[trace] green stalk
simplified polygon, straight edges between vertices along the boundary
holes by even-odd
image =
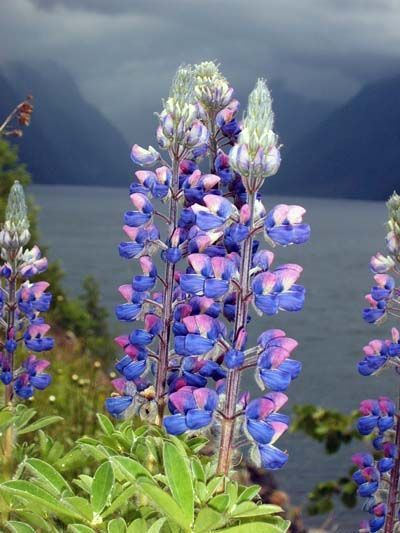
[[[218,475],[228,475],[231,465],[235,431],[236,419],[236,408],[240,386],[241,368],[229,370],[226,380],[226,398],[222,413],[222,427],[217,470]],[[240,279],[241,289],[236,292],[236,311],[234,329],[234,339],[236,339],[240,331],[247,326],[248,313],[250,290],[250,272],[252,255],[253,237],[251,230],[253,225],[255,205],[255,199],[256,191],[248,191],[248,197],[250,216],[249,226],[250,231],[242,246],[241,256]]]
[[[167,379],[169,359],[169,351],[173,317],[173,309],[172,311],[175,270],[175,264],[167,262],[165,268],[163,298],[163,303],[162,320],[163,328],[160,336],[159,355],[159,360],[157,365],[156,382],[155,400],[157,404],[157,415],[156,424],[161,427],[163,420],[166,404],[166,397]],[[177,226],[178,209],[179,177],[179,158],[173,155],[172,160],[172,195],[169,208],[169,217],[168,236],[171,237]]]

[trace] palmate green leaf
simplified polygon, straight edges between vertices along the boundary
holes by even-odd
[[[210,507],[221,513],[225,512],[227,509],[229,505],[230,501],[229,495],[227,494],[219,494],[215,496],[214,496],[208,503]]]
[[[79,448],[74,448],[65,455],[56,461],[54,465],[57,469],[61,471],[66,472],[73,469],[77,469],[82,466],[88,464],[88,458]]]
[[[108,435],[108,436],[112,435],[115,430],[114,426],[110,419],[104,415],[100,413],[96,414],[98,422],[104,434]]]
[[[46,520],[38,514],[36,514],[33,512],[22,510],[24,511],[17,511],[14,508],[13,511],[17,516],[19,520],[20,518],[24,523],[28,524],[33,527],[34,531],[39,531],[45,533],[58,533],[55,527],[50,523],[52,522]]]
[[[236,518],[241,518],[261,516],[269,515],[278,513],[283,512],[282,508],[276,505],[268,504],[257,505],[255,502],[247,501],[236,506],[236,508],[232,511],[231,515]]]
[[[46,489],[51,493],[56,496],[60,495],[62,491],[66,489],[72,493],[72,489],[62,475],[58,473],[56,469],[49,464],[39,459],[32,458],[27,460],[26,460],[25,464],[29,471],[36,477],[43,481]]]
[[[207,485],[206,496],[204,497],[208,500],[216,491],[218,489],[221,487],[224,479],[221,475],[210,480]]]
[[[121,518],[116,518],[112,520],[108,523],[107,532],[108,533],[126,533],[127,529],[125,520],[124,519],[120,517]]]
[[[56,498],[45,490],[30,482],[23,480],[17,480],[13,481],[7,481],[0,485],[0,491],[20,498],[42,508],[54,513],[58,516],[76,520],[76,519],[81,520],[83,517],[69,507],[61,500]]]
[[[75,479],[73,480],[73,484],[74,484],[80,488],[85,492],[90,495],[92,491],[92,488],[93,478],[87,475],[83,474],[81,474],[80,476],[79,474],[79,479]]]
[[[63,418],[59,416],[50,416],[44,417],[33,423],[29,425],[25,426],[20,429],[17,429],[17,435],[23,435],[43,428],[55,423],[63,420]]]
[[[201,509],[197,516],[194,526],[194,533],[207,533],[219,527],[221,527],[225,524],[226,520],[223,515],[215,510],[208,507],[204,507],[206,508]]]
[[[151,525],[147,533],[158,533],[160,532],[162,527],[166,521],[166,518],[160,518]]]
[[[0,411],[0,427],[6,426],[10,424],[12,421],[14,416],[11,410],[7,409],[4,409]]]
[[[46,460],[48,463],[53,464],[64,455],[64,446],[61,442],[57,441],[55,441],[51,447],[47,455],[46,456]]]
[[[101,515],[103,519],[114,513],[118,509],[123,505],[127,503],[129,500],[138,490],[136,485],[130,485],[118,496],[114,499],[110,505]]]
[[[95,530],[88,526],[80,524],[69,524],[67,530],[68,532],[73,533],[96,533]]]
[[[16,521],[8,521],[7,523],[7,527],[10,532],[15,533],[35,533],[35,530],[29,525],[22,522]]]
[[[231,508],[237,502],[238,494],[238,483],[234,481],[229,481],[226,488],[226,492],[229,496],[229,508]]]
[[[22,404],[18,404],[15,409],[14,422],[16,428],[19,429],[28,424],[31,419],[38,413],[34,408],[29,408]]]
[[[196,500],[200,501],[201,503],[205,502],[210,498],[207,498],[207,489],[205,483],[195,480],[194,485]]]
[[[191,466],[193,473],[193,474],[197,480],[204,482],[206,481],[205,476],[205,474],[203,466],[198,458],[195,457],[191,459]]]
[[[114,473],[111,465],[109,462],[105,462],[96,470],[92,485],[92,491],[91,500],[93,511],[98,514],[102,512],[110,497],[114,486]]]
[[[146,520],[142,518],[139,518],[135,520],[128,526],[127,533],[142,533],[146,531],[147,531],[147,525]]]
[[[91,505],[89,501],[79,496],[74,496],[70,497],[64,498],[64,501],[68,504],[82,516],[87,522],[91,522],[93,518],[93,510]]]
[[[149,479],[153,479],[149,471],[137,461],[128,457],[118,456],[114,456],[110,458],[111,464],[118,469],[124,476],[128,481],[135,483],[139,477],[146,477]]]
[[[168,485],[175,500],[181,508],[186,517],[188,523],[191,524],[194,518],[194,497],[193,484],[190,470],[187,462],[187,458],[181,453],[175,445],[167,441],[164,444],[163,449],[164,467],[166,475],[168,479]]]
[[[198,437],[194,437],[187,440],[186,443],[192,451],[192,452],[197,453],[209,442],[209,439],[200,436]]]
[[[163,514],[184,529],[189,529],[191,523],[188,519],[187,515],[183,512],[181,508],[171,496],[156,485],[148,480],[142,478],[138,480],[140,485],[141,489],[155,507]]]
[[[237,504],[241,503],[245,501],[250,501],[252,500],[257,496],[260,491],[261,487],[258,485],[254,485],[247,487],[242,491],[237,500]]]
[[[91,444],[84,442],[86,443],[80,443],[79,446],[80,448],[79,453],[82,454],[82,452],[87,456],[92,456],[95,461],[100,462],[101,462],[108,459],[110,454],[106,452],[102,449],[96,445]]]
[[[254,531],[258,533],[286,533],[289,523],[287,523],[284,530],[282,527],[264,523],[266,522],[252,522],[248,524],[243,524],[229,528],[223,529],[224,533],[249,533],[249,530]]]

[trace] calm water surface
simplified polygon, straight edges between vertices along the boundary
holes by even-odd
[[[282,313],[277,317],[254,321],[257,331],[278,326],[300,342],[295,357],[303,362],[303,373],[289,388],[290,403],[311,403],[348,412],[357,407],[360,400],[385,393],[391,395],[395,385],[388,377],[362,378],[357,374],[356,365],[364,345],[373,337],[385,336],[390,326],[383,326],[379,331],[361,321],[360,312],[363,306],[363,296],[368,290],[372,279],[368,269],[369,258],[376,251],[383,250],[386,210],[383,203],[336,200],[291,198],[289,203],[299,203],[307,208],[307,220],[312,224],[312,241],[304,246],[276,249],[275,263],[296,262],[305,268],[300,282],[308,289],[305,309],[300,314]],[[67,273],[66,282],[72,293],[78,294],[82,277],[89,274],[94,275],[101,284],[104,302],[111,311],[120,301],[117,287],[131,279],[133,264],[118,257],[117,245],[124,237],[121,229],[123,212],[130,207],[128,194],[122,189],[70,187],[33,186],[32,191],[41,207],[40,224],[42,239],[50,248],[49,257],[60,260]],[[307,494],[318,481],[335,478],[346,472],[350,463],[350,457],[357,447],[346,447],[338,454],[329,457],[324,454],[322,448],[305,437],[289,435],[279,441],[280,446],[289,450],[290,460],[284,471],[277,475],[280,485],[289,491],[294,504],[305,504]],[[357,532],[357,525],[362,513],[338,507],[333,518],[341,533]],[[273,197],[265,199],[264,204],[268,208],[287,199]],[[323,519],[319,518],[309,523],[321,524]]]

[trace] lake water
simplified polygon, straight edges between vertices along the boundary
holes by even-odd
[[[306,305],[302,313],[282,313],[273,319],[266,318],[256,323],[262,330],[277,326],[284,328],[287,334],[300,342],[294,357],[303,361],[303,372],[289,389],[290,403],[311,403],[348,412],[358,407],[360,400],[382,394],[393,395],[395,388],[394,382],[387,374],[377,378],[363,378],[357,374],[356,364],[361,355],[363,346],[372,338],[386,337],[389,330],[388,324],[378,329],[362,321],[363,296],[369,289],[373,280],[367,266],[371,255],[377,251],[384,251],[384,244],[386,208],[383,203],[320,199],[272,197],[263,201],[267,209],[280,202],[299,203],[307,208],[307,220],[312,226],[312,239],[307,245],[276,250],[275,264],[293,262],[304,266],[304,272],[300,281],[307,289]],[[49,258],[60,260],[67,273],[65,283],[72,293],[77,294],[84,275],[92,274],[100,283],[104,301],[111,311],[120,300],[117,288],[120,284],[129,282],[132,272],[133,264],[118,257],[117,245],[124,237],[121,229],[123,212],[130,208],[129,194],[122,189],[103,188],[32,186],[32,192],[42,209],[40,213],[40,226],[42,241],[50,247]],[[290,459],[284,470],[277,474],[281,487],[289,491],[294,504],[306,504],[308,493],[318,481],[336,478],[348,471],[351,455],[360,445],[343,448],[340,453],[329,457],[324,454],[321,446],[300,435],[289,435],[279,441],[280,447],[289,449]],[[332,520],[341,533],[351,533],[356,530],[362,512],[344,510],[338,506]],[[320,517],[307,523],[321,524],[324,519]]]

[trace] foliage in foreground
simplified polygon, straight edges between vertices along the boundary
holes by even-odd
[[[39,429],[38,442],[26,450],[23,445],[17,452],[25,454],[13,478],[0,485],[2,516],[8,517],[4,525],[9,531],[24,532],[35,531],[52,532],[67,531],[79,533],[107,531],[111,533],[162,532],[166,533],[222,531],[245,532],[251,527],[262,533],[276,533],[288,531],[289,523],[277,515],[283,510],[275,505],[262,504],[257,497],[260,487],[256,485],[246,487],[215,473],[216,466],[209,457],[201,453],[207,441],[202,437],[181,437],[168,436],[154,425],[133,427],[131,423],[124,422],[116,426],[105,416],[97,415],[101,430],[98,439],[87,437],[80,439],[75,447],[65,454],[57,442],[47,436],[40,428],[57,420],[42,419],[22,428],[22,433]],[[3,411],[0,420],[3,429],[9,423],[20,424],[20,418],[32,416],[32,410],[19,406],[17,419]]]

